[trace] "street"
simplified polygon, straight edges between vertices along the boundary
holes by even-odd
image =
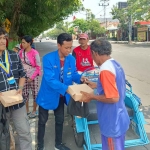
[[[149,101],[150,93],[150,46],[135,45],[113,44],[112,47],[113,47],[112,56],[115,59],[121,64],[124,69],[126,75],[126,79],[132,84],[133,88],[133,92],[141,98],[143,106],[143,110],[145,118],[145,119],[147,123],[145,126],[147,133],[150,139],[150,99]],[[74,138],[73,131],[71,125],[71,119],[67,113],[66,113],[65,117],[63,142],[69,147],[73,150],[82,150],[82,148],[78,148],[75,143]],[[53,150],[55,138],[54,136],[55,132],[54,127],[54,118],[51,110],[50,112],[49,119],[46,126],[45,142],[45,146],[46,150]],[[46,41],[47,40],[40,42],[35,42],[36,48],[40,53],[41,61],[43,56],[47,53],[57,49],[56,40],[52,40]],[[37,119],[35,119],[35,129],[32,128],[32,137],[34,137],[33,145],[35,146],[36,142],[37,123]],[[127,148],[127,150],[150,150],[150,145],[146,145],[146,146]],[[73,46],[77,46],[79,42],[75,41],[74,40]],[[34,120],[30,120],[30,124],[32,121]]]

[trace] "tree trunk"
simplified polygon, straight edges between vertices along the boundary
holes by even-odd
[[[18,38],[17,34],[19,29],[19,19],[20,15],[21,7],[23,4],[24,3],[20,0],[15,0],[14,8],[12,9],[14,9],[13,14],[13,16],[11,20],[11,25],[10,34],[10,38],[14,39],[15,40],[19,39]]]

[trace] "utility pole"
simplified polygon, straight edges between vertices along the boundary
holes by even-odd
[[[106,14],[106,7],[109,6],[109,0],[100,0],[99,6],[102,6],[104,9],[104,27],[107,29]],[[105,39],[106,37],[106,32],[105,34]]]
[[[129,36],[128,43],[128,44],[132,44],[132,15],[130,13],[128,18],[129,20],[129,35],[128,38]],[[131,9],[132,3],[129,3],[129,0],[127,1],[128,7],[128,12],[130,7]]]
[[[92,13],[90,9],[86,9],[86,19],[88,22],[91,18]]]
[[[130,15],[129,18],[129,44],[133,43],[132,42],[132,15]]]

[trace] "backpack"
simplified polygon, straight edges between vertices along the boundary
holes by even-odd
[[[5,108],[1,103],[0,106],[0,150],[10,150],[10,138],[9,125],[8,121],[7,121]]]

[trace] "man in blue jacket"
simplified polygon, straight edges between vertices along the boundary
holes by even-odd
[[[48,110],[54,110],[55,120],[55,150],[71,150],[63,144],[62,143],[63,121],[64,123],[64,103],[68,104],[69,100],[70,100],[70,96],[67,92],[68,86],[73,84],[72,83],[74,82],[79,83],[84,80],[84,76],[83,78],[78,74],[76,70],[75,61],[74,56],[70,55],[73,41],[72,40],[72,36],[66,33],[63,33],[58,36],[57,41],[58,50],[55,51],[50,53],[44,56],[43,61],[43,71],[44,71],[40,89],[37,98],[37,103],[39,106],[39,111],[38,132],[38,150],[43,150],[44,148],[44,143],[45,125],[48,119]]]

